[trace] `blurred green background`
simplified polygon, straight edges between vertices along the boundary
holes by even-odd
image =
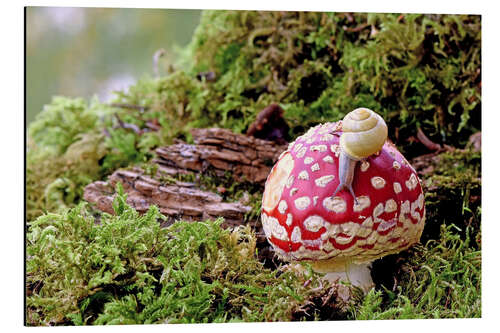
[[[199,22],[201,10],[155,9],[86,8],[68,7],[27,7],[26,12],[26,99],[27,125],[31,122],[44,105],[49,103],[53,95],[89,98],[96,94],[103,103],[110,99],[113,91],[122,90],[144,75],[153,76],[152,58],[155,52],[162,48],[166,50],[166,54],[162,59],[162,63],[172,63],[175,58],[175,51],[188,44],[195,29]]]

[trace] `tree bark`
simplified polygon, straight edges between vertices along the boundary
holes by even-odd
[[[101,211],[113,214],[112,202],[115,196],[116,183],[121,182],[127,195],[127,203],[141,213],[146,212],[151,205],[156,205],[167,218],[163,226],[169,225],[176,220],[198,221],[223,217],[224,221],[222,227],[226,228],[241,225],[251,225],[255,230],[261,255],[272,257],[259,219],[249,220],[244,216],[253,208],[241,202],[224,202],[221,195],[198,188],[195,183],[179,181],[167,176],[182,174],[203,174],[209,170],[222,178],[228,171],[237,182],[249,181],[256,184],[263,189],[268,174],[281,153],[286,149],[287,145],[280,145],[273,142],[233,133],[226,129],[212,128],[208,129],[193,129],[192,133],[195,144],[180,142],[156,149],[157,158],[152,161],[158,167],[155,175],[149,175],[142,169],[137,167],[126,170],[117,170],[105,181],[97,181],[86,186],[83,199],[93,204]]]
[[[195,144],[180,143],[156,149],[158,158],[154,160],[167,173],[177,173],[179,169],[184,172],[203,172],[210,168],[214,170],[216,175],[222,177],[228,170],[236,181],[247,181],[264,185],[270,170],[282,152],[286,149],[287,145],[279,145],[273,142],[233,133],[228,129],[212,128],[208,129],[195,129],[191,131]]]

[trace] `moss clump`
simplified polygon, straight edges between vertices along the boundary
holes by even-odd
[[[26,176],[27,198],[27,220],[31,221],[42,214],[50,211],[54,212],[61,208],[72,207],[82,199],[84,186],[95,180],[101,179],[117,168],[142,161],[151,156],[151,152],[141,147],[136,134],[129,129],[120,127],[120,113],[95,99],[89,104],[80,98],[54,97],[51,103],[45,107],[28,129],[27,165]]]
[[[192,44],[193,71],[213,70],[218,77],[212,88],[222,97],[217,110],[221,113],[221,125],[233,128],[245,128],[259,110],[271,101],[282,103],[286,111],[285,117],[293,126],[307,126],[319,122],[338,120],[346,113],[359,106],[369,107],[382,113],[393,129],[399,128],[400,132],[392,137],[399,143],[414,133],[416,126],[420,126],[434,138],[459,144],[460,136],[476,130],[480,125],[480,55],[481,25],[479,16],[391,14],[353,14],[278,12],[232,12],[212,11],[203,13],[200,25],[194,36]]]
[[[468,227],[472,227],[477,233],[480,229],[481,217],[481,153],[467,149],[465,150],[458,150],[442,153],[434,157],[423,172],[422,183],[424,188],[426,209],[426,225],[422,237],[422,242],[439,237],[441,223],[457,225],[460,229],[464,230]]]
[[[285,118],[291,126],[290,133],[293,138],[309,126],[322,122],[340,120],[346,113],[359,106],[369,107],[382,113],[392,129],[390,138],[410,151],[406,139],[416,134],[416,128],[420,127],[432,140],[462,146],[464,139],[480,128],[480,59],[481,25],[480,17],[463,15],[363,14],[233,11],[205,11],[191,43],[182,60],[184,68],[157,80],[143,79],[127,93],[120,93],[117,103],[137,105],[145,109],[140,119],[156,119],[162,126],[162,130],[150,134],[157,137],[156,144],[177,136],[189,138],[188,129],[194,127],[219,126],[229,128],[236,132],[244,131],[263,108],[275,101],[285,109]],[[215,79],[206,80],[206,72],[214,72]]]
[[[29,325],[67,324],[110,324],[175,323],[290,320],[292,312],[318,287],[317,277],[311,273],[307,273],[312,282],[306,287],[302,278],[298,278],[290,271],[281,272],[265,268],[255,257],[255,237],[248,227],[230,231],[219,228],[221,221],[192,223],[178,222],[167,228],[161,228],[157,220],[163,218],[155,206],[142,216],[126,204],[122,189],[118,187],[118,195],[114,202],[115,216],[103,214],[98,225],[82,204],[62,214],[50,214],[39,217],[32,225],[27,236],[28,243],[27,280],[32,293],[27,300]]]
[[[53,211],[71,205],[80,200],[85,185],[96,179],[102,177],[100,162],[106,155],[107,149],[102,143],[104,136],[97,130],[100,120],[106,113],[106,109],[100,107],[95,99],[90,106],[81,98],[73,99],[61,97],[54,97],[51,104],[47,105],[28,129],[28,143],[26,181],[27,203],[27,217],[29,221],[48,211]]]
[[[469,228],[462,230],[453,225],[444,226],[444,223],[441,227],[441,235],[439,239],[429,241],[425,246],[419,245],[415,246],[401,254],[388,256],[374,263],[373,271],[374,279],[377,285],[377,290],[373,289],[353,311],[354,319],[404,319],[447,318],[481,318],[481,249],[474,246],[473,230]],[[460,235],[465,233],[465,239]]]

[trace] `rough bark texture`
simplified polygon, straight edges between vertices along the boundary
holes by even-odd
[[[170,177],[178,174],[203,173],[209,170],[222,178],[229,171],[237,182],[250,181],[263,186],[271,168],[277,160],[281,152],[286,149],[286,145],[280,145],[273,142],[233,133],[229,130],[214,128],[210,129],[193,129],[192,133],[195,145],[179,142],[156,150],[157,158],[152,161],[158,166],[156,176],[150,176],[139,168],[115,171],[106,182],[96,181],[85,188],[84,199],[95,204],[97,209],[113,214],[112,204],[115,194],[115,185],[120,181],[127,195],[127,203],[140,212],[146,212],[150,205],[156,205],[168,219],[164,225],[168,225],[179,219],[197,221],[222,217],[226,220],[222,226],[227,228],[245,224],[251,225],[256,232],[260,257],[272,258],[273,254],[268,245],[259,220],[248,221],[245,216],[252,208],[240,202],[224,202],[222,196],[213,192],[202,190],[194,183],[177,181]]]
[[[85,200],[94,203],[99,210],[113,214],[112,203],[115,195],[114,190],[117,182],[121,182],[127,195],[127,203],[143,214],[151,205],[155,205],[159,208],[161,213],[168,217],[167,224],[179,219],[188,220],[197,220],[214,219],[221,216],[225,218],[224,227],[242,224],[244,220],[244,215],[252,209],[238,202],[229,203],[223,201],[221,196],[215,193],[196,188],[194,183],[180,181],[165,183],[144,174],[143,169],[135,168],[131,170],[118,170],[111,175],[107,182],[99,181],[90,184],[85,188],[84,195]]]
[[[177,172],[177,170],[203,172],[209,169],[213,169],[216,175],[222,177],[227,171],[231,172],[236,181],[249,181],[263,185],[271,168],[281,153],[286,149],[286,145],[282,145],[248,136],[236,134],[227,129],[212,128],[208,129],[193,129],[192,134],[195,145],[180,143],[156,149],[157,158],[153,161],[161,166],[165,172]]]

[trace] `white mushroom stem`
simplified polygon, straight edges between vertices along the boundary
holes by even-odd
[[[371,262],[358,264],[346,262],[340,263],[332,261],[315,261],[317,262],[311,262],[312,269],[319,273],[326,273],[325,278],[332,283],[337,283],[340,281],[348,282],[360,288],[366,293],[375,286],[371,276]]]

